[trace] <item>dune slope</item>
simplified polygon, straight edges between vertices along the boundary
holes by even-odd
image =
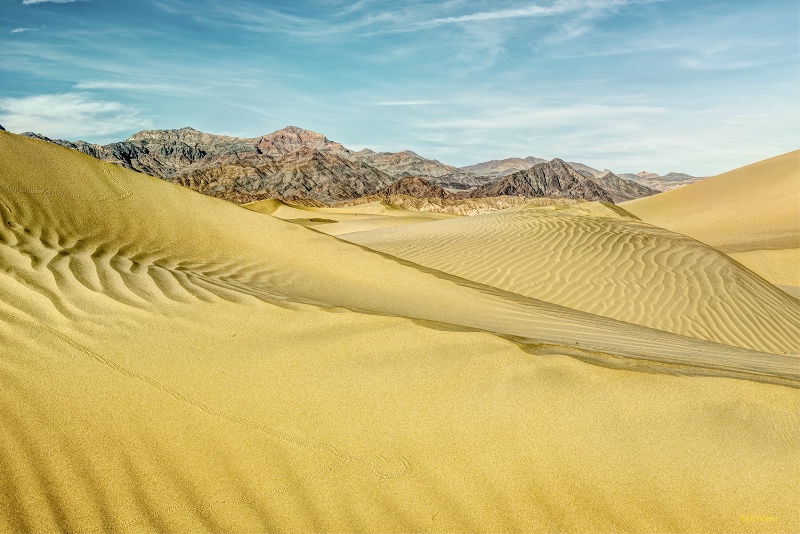
[[[800,151],[794,151],[660,194],[623,203],[624,208],[649,223],[692,237],[726,252],[759,249],[800,248]]]
[[[57,147],[0,132],[0,421],[0,531],[503,531],[548,532],[797,530],[798,422],[797,359],[700,341],[571,310],[415,266],[318,233]],[[767,523],[753,525],[750,517],[767,517]]]
[[[792,294],[800,294],[800,265],[797,260],[800,248],[800,151],[795,151],[731,171],[694,184],[654,196],[625,203],[624,207],[647,222],[693,237],[724,252],[773,283],[787,288]]]
[[[348,234],[342,238],[419,264],[484,284],[590,313],[696,338],[769,352],[800,353],[800,307],[795,300],[714,249],[692,239],[626,217],[623,209],[611,205],[582,204],[560,209],[542,208],[504,211],[426,225]]]

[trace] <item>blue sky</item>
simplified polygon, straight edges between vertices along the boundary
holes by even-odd
[[[394,151],[408,149],[456,166],[513,156],[559,157],[621,172],[686,172],[697,175],[715,174],[800,147],[800,6],[796,0],[733,1],[561,0],[260,1],[250,0],[0,0],[0,124],[13,132],[36,131],[49,136],[103,143],[123,139],[141,129],[191,126],[206,132],[254,137],[291,124],[318,131],[350,148]]]

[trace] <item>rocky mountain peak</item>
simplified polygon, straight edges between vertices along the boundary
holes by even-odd
[[[6,131],[4,127],[1,125],[0,126],[0,131]]]
[[[130,143],[157,144],[181,143],[192,146],[204,145],[202,146],[221,145],[236,143],[241,140],[234,137],[206,133],[190,127],[184,127],[179,129],[151,130],[144,130],[136,133],[126,140]]]
[[[604,190],[608,192],[614,202],[621,202],[652,195],[659,192],[655,190],[630,180],[626,180],[618,176],[606,168],[601,176],[592,179],[601,186]]]
[[[597,183],[591,179],[579,173],[560,158],[556,158],[548,162],[537,164],[527,169],[516,172],[502,178],[493,183],[475,189],[469,194],[472,198],[509,195],[516,196],[575,198],[580,198],[588,200],[612,201],[612,196]]]
[[[570,164],[559,158],[555,158],[544,164],[545,163],[534,165],[531,169],[535,168],[541,165],[547,165],[551,169],[557,173],[576,177],[579,181],[582,179],[577,177],[587,178],[587,176],[577,170]]]
[[[254,140],[255,144],[261,152],[271,155],[280,155],[292,152],[302,147],[307,147],[322,151],[326,151],[343,154],[351,152],[340,144],[330,141],[323,134],[293,126],[288,126],[282,129]]]

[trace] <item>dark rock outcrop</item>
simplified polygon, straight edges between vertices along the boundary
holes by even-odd
[[[417,198],[429,198],[450,199],[456,197],[440,186],[436,185],[421,177],[407,176],[396,181],[387,187],[380,190],[378,193],[386,196],[395,195],[405,195]]]
[[[468,195],[473,198],[508,195],[517,196],[570,198],[613,202],[611,195],[592,179],[581,174],[560,159],[554,159],[548,162],[537,164],[530,168],[506,176],[493,183],[475,189]]]
[[[614,202],[621,202],[652,195],[660,192],[632,181],[623,179],[611,172],[607,170],[604,174],[592,179],[610,194]]]

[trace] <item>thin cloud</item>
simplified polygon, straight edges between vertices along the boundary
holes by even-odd
[[[10,33],[14,34],[17,33],[21,33],[38,30],[38,28],[24,27],[19,27],[11,30]]]
[[[241,2],[219,7],[214,23],[219,24],[221,20],[247,31],[262,33],[278,32],[294,36],[318,39],[337,34],[349,34],[356,32],[368,36],[424,31],[447,25],[480,22],[573,15],[585,21],[606,15],[626,6],[658,2],[664,0],[557,0],[549,5],[529,4],[525,6],[444,16],[455,7],[463,7],[462,3],[447,3],[432,7],[418,5],[414,10],[405,6],[395,9],[383,8],[378,12],[364,10],[366,3],[361,2],[332,16],[336,23],[326,18],[300,16],[287,13],[275,8],[265,8],[256,3]],[[195,11],[192,5],[173,2],[169,5],[155,4],[166,11],[173,12],[179,8],[189,13]],[[355,15],[362,10],[367,12],[360,16]]]
[[[523,8],[498,10],[494,11],[480,12],[459,16],[438,18],[419,23],[419,26],[428,27],[432,27],[450,24],[495,20],[526,18],[531,17],[551,16],[571,11],[575,8],[566,8],[564,1],[551,6],[543,7],[545,6],[534,5]]]
[[[435,101],[410,100],[406,101],[392,101],[376,102],[371,105],[378,106],[415,106],[432,105],[439,104],[439,102]]]
[[[417,23],[418,27],[427,29],[449,24],[458,24],[476,22],[556,16],[577,13],[581,13],[583,18],[590,18],[590,15],[606,14],[618,8],[634,4],[649,3],[656,0],[559,0],[552,4],[545,6],[534,4],[522,7],[479,12],[464,15],[438,18]]]
[[[61,137],[71,139],[87,136],[95,138],[106,135],[150,126],[150,122],[139,117],[137,111],[119,102],[94,99],[92,94],[76,92],[72,93],[39,95],[17,98],[0,98],[0,123],[12,131],[32,131],[52,137]]]
[[[23,0],[22,5],[28,5],[44,3],[59,3],[57,4],[70,3],[75,2],[80,0]]]
[[[98,81],[83,81],[74,85],[75,89],[84,90],[121,90],[130,91],[153,92],[176,92],[184,90],[179,87],[163,84],[154,84],[126,82]]]

